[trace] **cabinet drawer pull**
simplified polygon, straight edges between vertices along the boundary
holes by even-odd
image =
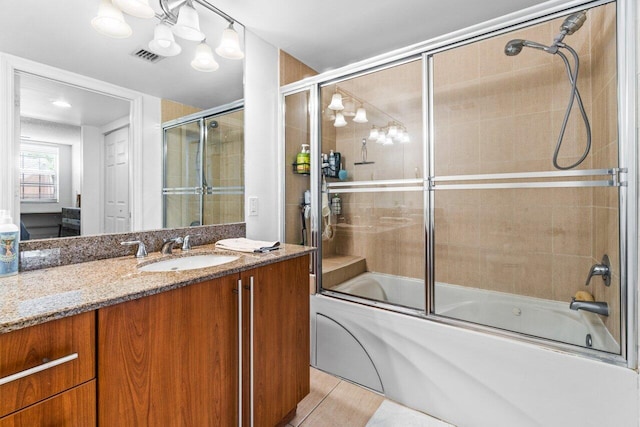
[[[50,361],[26,370],[1,378],[0,379],[0,386],[4,385],[8,383],[34,374],[54,367],[68,362],[78,358],[78,353],[74,353],[63,357]]]

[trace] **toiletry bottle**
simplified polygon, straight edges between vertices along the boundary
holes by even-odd
[[[335,171],[336,169],[336,160],[335,155],[333,150],[330,150],[329,156],[328,158],[329,168],[331,172]]]
[[[300,174],[305,174],[310,172],[310,159],[309,144],[302,144],[301,151],[297,154],[296,161],[296,172]]]
[[[9,211],[4,210],[0,210],[0,277],[14,275],[18,273],[18,254],[19,228],[13,223]]]
[[[337,194],[333,196],[331,205],[332,213],[335,215],[340,215],[342,212],[341,200],[339,196]]]

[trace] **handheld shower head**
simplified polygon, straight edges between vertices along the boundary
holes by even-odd
[[[520,39],[513,39],[506,44],[504,51],[505,55],[509,56],[513,56],[517,55],[521,52],[523,47],[527,47],[542,50],[550,53],[554,53],[549,50],[549,47],[536,42]]]
[[[565,19],[559,30],[567,35],[571,35],[580,29],[586,20],[587,16],[585,11],[581,11],[570,15]]]
[[[506,44],[504,50],[505,55],[510,56],[514,56],[519,54],[524,46],[524,40],[520,39],[513,39]]]

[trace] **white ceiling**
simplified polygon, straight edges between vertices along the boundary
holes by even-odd
[[[129,102],[124,100],[54,81],[23,73],[20,77],[20,112],[21,116],[53,122],[78,126],[82,125],[100,127],[129,115]],[[64,100],[72,105],[68,108],[56,107],[51,102],[56,100]]]
[[[89,24],[96,12],[100,0],[66,0],[60,1],[21,0],[3,2],[4,9],[0,17],[0,51],[37,61],[156,96],[203,108],[224,104],[242,98],[242,62],[217,58],[221,68],[212,74],[194,71],[189,64],[197,43],[178,40],[184,51],[176,57],[166,58],[155,64],[147,63],[129,54],[135,50],[146,47],[152,36],[156,19],[145,20],[126,16],[134,34],[128,39],[112,39],[99,34]],[[398,0],[392,1],[353,0],[347,1],[325,0],[321,1],[279,0],[207,0],[213,5],[224,11],[269,43],[284,50],[320,72],[335,68],[425,40],[538,4],[543,0],[492,0],[483,2],[468,0]],[[227,21],[196,4],[208,43],[214,48]],[[160,14],[159,0],[149,0],[150,5]]]

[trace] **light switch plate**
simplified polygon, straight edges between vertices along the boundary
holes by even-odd
[[[248,198],[249,204],[249,211],[248,215],[251,216],[258,216],[258,197],[253,196]]]

